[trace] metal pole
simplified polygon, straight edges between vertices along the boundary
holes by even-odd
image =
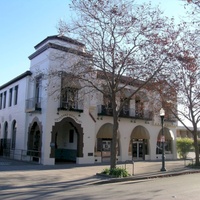
[[[132,161],[132,175],[134,175],[134,161]]]
[[[160,116],[161,118],[162,132],[162,167],[160,171],[166,171],[165,164],[165,146],[164,131],[163,125],[164,123],[164,116]]]

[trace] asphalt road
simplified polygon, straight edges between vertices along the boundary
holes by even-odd
[[[200,174],[190,174],[186,175],[176,176],[165,178],[159,178],[140,181],[117,183],[98,185],[74,185],[73,182],[66,184],[65,181],[56,182],[54,177],[51,181],[51,177],[48,177],[48,183],[42,181],[46,177],[41,177],[41,178],[41,182],[33,180],[35,177],[27,176],[21,172],[21,178],[10,175],[9,177],[4,177],[4,179],[0,179],[0,199],[27,200],[33,199],[64,200],[68,199],[73,200],[77,199],[86,200],[94,199],[125,200],[129,199],[130,200],[166,200],[175,199],[186,200],[190,199],[195,200],[200,200]]]

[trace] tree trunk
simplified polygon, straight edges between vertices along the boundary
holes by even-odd
[[[194,140],[195,154],[195,165],[199,165],[199,149],[197,135],[197,131],[194,131],[193,134]]]
[[[117,143],[118,127],[119,126],[118,119],[118,112],[116,110],[117,106],[115,101],[114,99],[116,98],[113,98],[113,128],[111,148],[111,156],[110,169],[112,169],[116,168],[117,162]]]

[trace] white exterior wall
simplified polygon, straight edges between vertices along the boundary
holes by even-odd
[[[140,126],[141,126],[145,127],[148,131],[150,135],[150,138],[148,142],[148,155],[145,155],[145,160],[161,160],[161,153],[160,155],[156,154],[157,137],[161,129],[161,124],[158,124],[154,125],[153,121],[148,121],[150,122],[146,123],[145,120],[136,120],[131,122],[131,119],[121,118],[120,117],[119,126],[120,152],[120,156],[118,157],[118,161],[121,161],[132,160],[132,157],[128,155],[128,150],[130,142],[131,134],[135,127]],[[176,147],[176,127],[174,126],[170,126],[169,123],[166,127],[173,131],[174,135],[173,145],[172,154],[166,154],[166,159],[175,159],[177,158]],[[111,123],[112,125],[112,117],[102,117],[103,120],[97,120],[95,133],[96,131],[96,135],[101,126],[107,123]]]
[[[48,70],[52,71],[54,70],[59,71],[68,68],[72,62],[76,60],[77,56],[67,56],[69,62],[64,62],[62,66],[59,61],[52,59],[52,54],[59,53],[60,55],[60,50],[57,50],[49,48],[31,59],[30,70],[33,74],[29,81],[28,77],[20,80],[5,88],[0,93],[7,90],[7,103],[9,100],[9,88],[19,85],[18,104],[9,108],[7,104],[6,109],[0,110],[1,138],[3,134],[3,125],[6,120],[8,123],[8,131],[9,133],[8,138],[10,138],[11,122],[15,119],[17,123],[17,137],[16,148],[21,149],[27,149],[28,132],[31,125],[36,118],[41,124],[41,139],[42,143],[41,148],[41,163],[47,165],[51,165],[55,164],[55,159],[50,157],[51,149],[52,129],[56,122],[61,122],[64,118],[68,117],[72,119],[78,124],[80,124],[83,130],[83,157],[77,157],[75,162],[80,164],[85,163],[93,163],[102,161],[100,157],[94,157],[94,149],[98,131],[104,124],[109,123],[113,124],[113,120],[112,117],[106,116],[102,116],[100,120],[97,114],[97,106],[103,103],[103,97],[97,93],[86,96],[85,95],[83,112],[59,111],[58,113],[59,103],[60,103],[57,95],[60,91],[60,81],[59,77],[54,77],[50,79],[45,79],[48,77],[43,77],[42,82],[42,91],[41,112],[35,112],[25,113],[25,105],[26,99],[33,98],[35,94],[35,83],[34,78],[41,74],[45,74]],[[150,137],[148,147],[148,153],[145,157],[146,160],[161,160],[161,155],[156,155],[156,149],[157,139],[161,126],[159,117],[155,118],[151,121],[147,121],[139,119],[133,120],[129,118],[124,118],[120,117],[119,125],[120,153],[118,160],[121,161],[131,160],[133,157],[128,155],[128,150],[130,142],[131,134],[135,127],[140,125],[144,127],[148,130]],[[176,147],[175,143],[176,139],[176,124],[174,125],[169,123],[165,125],[174,133],[173,148],[173,154],[166,154],[166,159],[176,159]],[[54,42],[58,44],[62,44],[66,47],[72,47],[80,50],[76,45],[58,41],[59,40],[51,40],[50,43]],[[130,108],[135,108],[135,101],[134,99],[130,101]],[[74,144],[65,143],[71,149],[76,149]],[[148,103],[144,102],[145,109],[148,109]],[[67,142],[67,136],[63,134],[63,139]],[[59,138],[58,143],[64,142]],[[62,131],[62,133],[69,131],[68,129]],[[38,50],[47,43],[46,43],[37,49]],[[75,142],[77,139],[77,135],[75,135]],[[52,91],[56,89],[58,93]]]
[[[26,78],[21,79],[16,82],[13,83],[0,91],[0,93],[4,93],[4,91],[7,91],[6,108],[2,108],[0,111],[0,117],[1,133],[0,138],[3,138],[4,134],[4,125],[7,120],[8,123],[8,139],[11,139],[12,135],[12,129],[13,121],[15,120],[17,124],[16,141],[16,149],[26,149],[27,143],[27,122],[27,115],[25,112],[25,101],[27,98],[27,86],[29,82],[29,77],[24,77]],[[18,85],[18,96],[17,105],[14,105],[14,87]],[[13,88],[12,103],[12,104],[9,108],[9,92],[10,88]]]

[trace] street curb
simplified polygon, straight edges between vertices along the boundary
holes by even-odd
[[[92,184],[95,185],[106,184],[110,183],[125,182],[134,181],[145,180],[159,178],[169,177],[176,176],[184,175],[189,174],[200,173],[200,170],[184,170],[186,171],[172,172],[167,172],[164,174],[158,173],[160,174],[153,174],[148,176],[146,175],[139,175],[130,177],[120,178],[111,178],[110,176],[110,178],[106,180],[98,181]],[[96,174],[96,176],[107,177],[104,175]]]

